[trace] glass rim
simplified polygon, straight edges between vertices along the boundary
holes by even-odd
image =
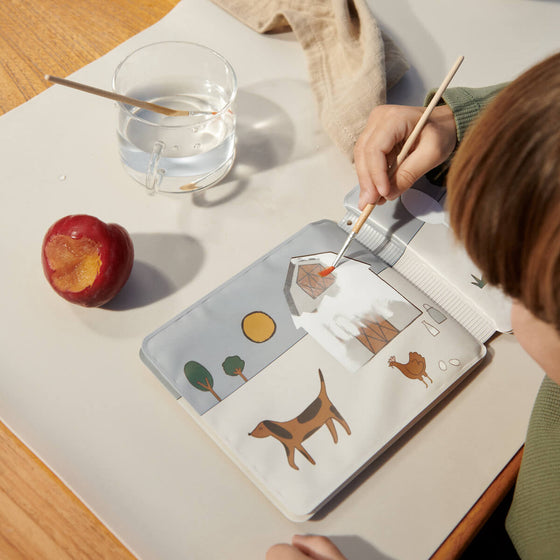
[[[145,124],[157,127],[178,128],[193,126],[213,120],[221,116],[229,111],[236,98],[238,90],[237,76],[231,64],[225,57],[215,50],[199,43],[184,41],[160,41],[144,45],[130,52],[116,67],[112,78],[112,90],[117,93],[122,93],[117,90],[116,84],[119,72],[127,61],[133,56],[145,49],[159,45],[180,45],[191,46],[199,48],[214,56],[220,60],[231,74],[233,83],[233,88],[228,103],[218,111],[207,116],[198,115],[193,117],[185,116],[184,119],[192,119],[190,123],[173,124],[155,123],[139,116],[130,109],[130,105],[117,101],[119,108],[123,110],[132,118]]]

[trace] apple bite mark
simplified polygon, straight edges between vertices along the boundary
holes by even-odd
[[[121,289],[129,278],[134,260],[134,249],[132,240],[126,229],[117,224],[105,223],[93,216],[82,214],[64,216],[50,227],[43,239],[41,260],[46,279],[57,294],[69,302],[87,307],[99,307],[110,301]]]
[[[68,235],[58,234],[49,239],[45,247],[45,254],[49,268],[53,271],[52,281],[55,287],[61,291],[77,293],[82,291],[92,285],[96,279],[102,266],[102,262],[100,254],[100,244],[90,238],[74,238]]]

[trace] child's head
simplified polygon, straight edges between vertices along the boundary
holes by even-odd
[[[530,69],[505,88],[487,108],[466,135],[455,156],[448,175],[448,203],[451,227],[489,283],[500,286],[507,294],[517,300],[535,316],[560,330],[560,52]]]

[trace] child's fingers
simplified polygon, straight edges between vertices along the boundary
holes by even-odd
[[[309,560],[310,557],[295,546],[287,544],[276,544],[269,548],[266,555],[266,560]]]
[[[307,558],[314,560],[348,560],[340,551],[328,537],[312,535],[294,535],[292,541],[293,545],[303,552]]]

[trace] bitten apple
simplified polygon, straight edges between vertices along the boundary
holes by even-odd
[[[50,227],[44,238],[42,248],[42,264],[45,275],[50,284],[59,295],[70,302],[88,307],[102,306],[112,299],[124,286],[130,275],[134,258],[134,250],[132,241],[127,231],[119,224],[107,224],[95,217],[81,214],[67,216],[59,220]]]

